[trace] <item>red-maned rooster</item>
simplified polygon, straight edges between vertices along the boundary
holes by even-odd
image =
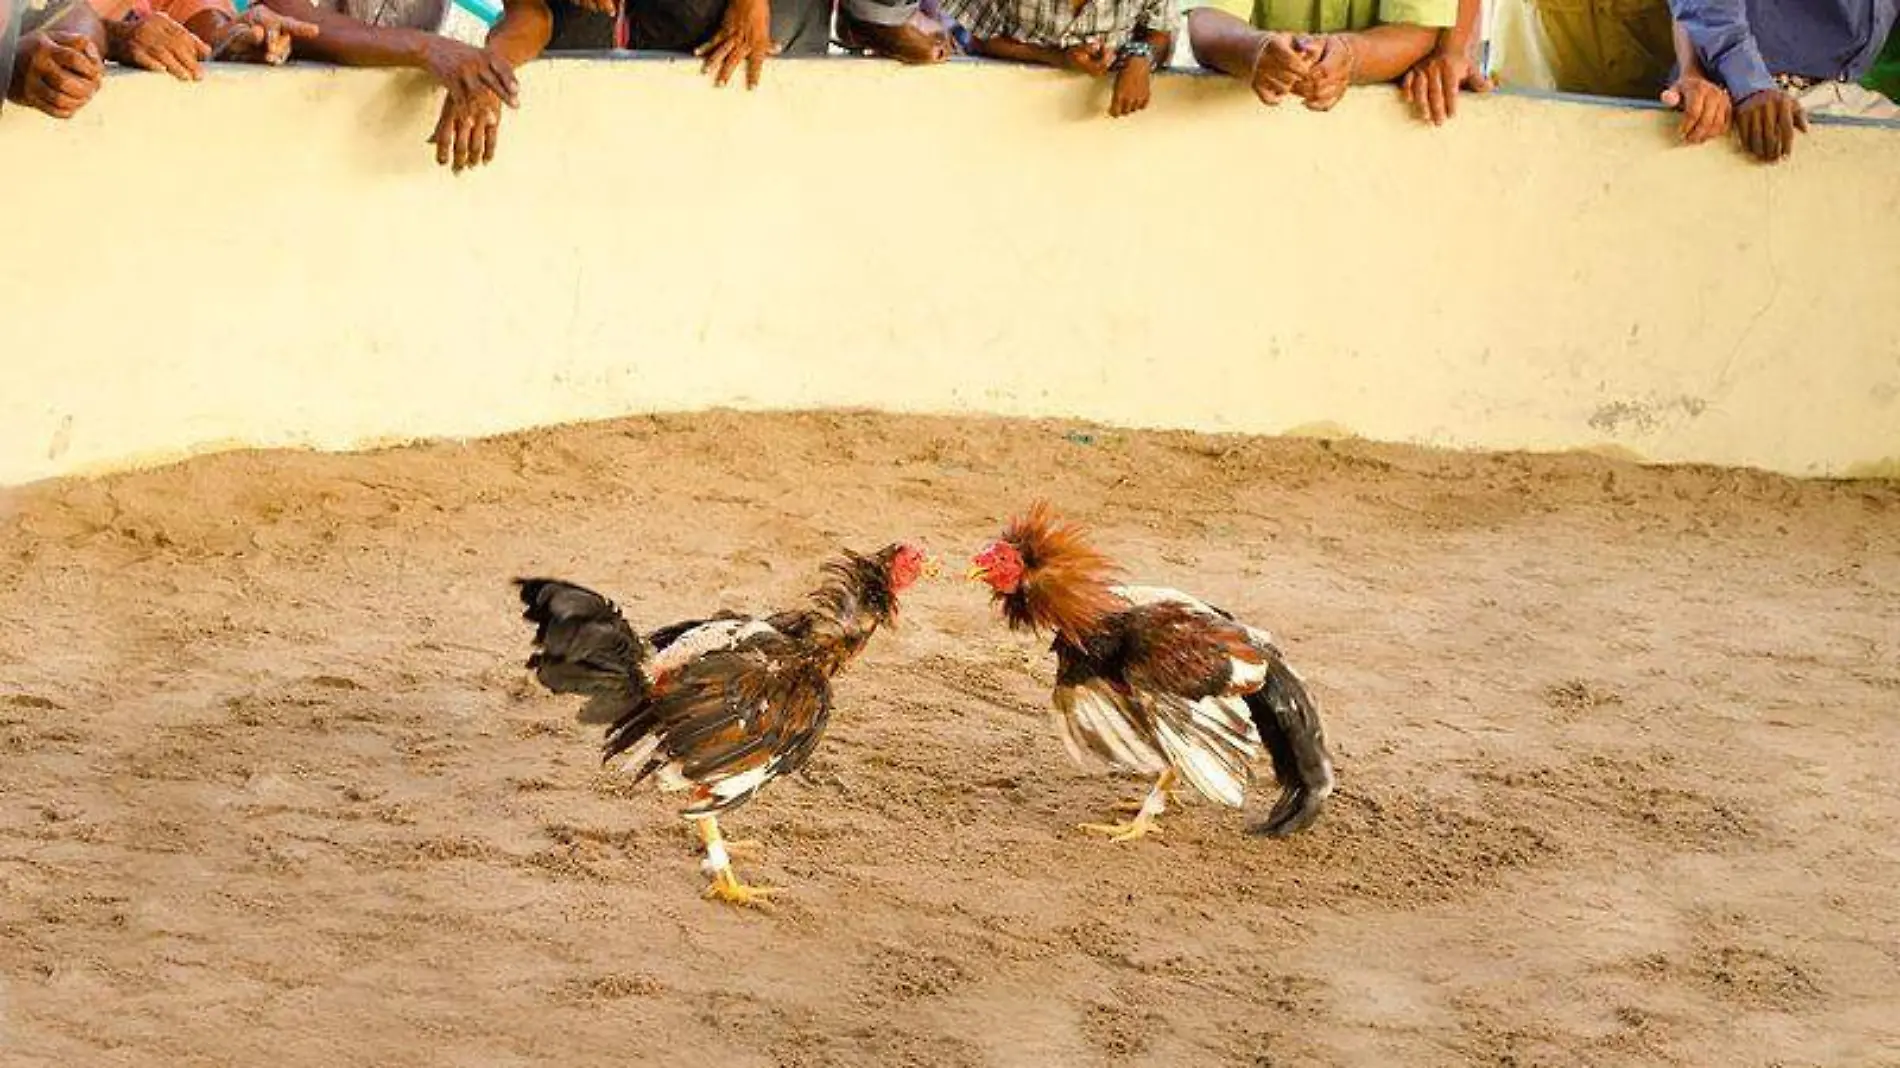
[[[824,566],[825,580],[803,607],[759,618],[730,613],[673,624],[640,638],[611,602],[580,586],[545,578],[517,580],[527,620],[537,625],[536,650],[527,663],[549,691],[589,696],[581,721],[608,724],[603,762],[625,754],[625,767],[638,767],[637,783],[659,771],[663,787],[691,789],[684,816],[694,822],[705,849],[704,868],[713,880],[706,895],[742,905],[760,905],[775,888],[746,886],[734,874],[716,816],[748,800],[775,777],[795,772],[808,760],[826,726],[831,706],[830,679],[863,649],[875,631],[898,616],[898,596],[925,572],[928,562],[921,549],[896,543],[868,556],[847,551]]]
[[[1239,809],[1263,738],[1282,792],[1275,806],[1249,831],[1277,837],[1297,833],[1317,819],[1335,783],[1319,709],[1270,636],[1184,593],[1169,589],[1111,584],[1116,567],[1088,543],[1080,527],[1058,521],[1046,504],[1038,503],[974,558],[970,578],[988,584],[1011,629],[1052,630],[1058,663],[1054,702],[1056,724],[1070,756],[1083,763],[1090,755],[1120,769],[1159,777],[1128,823],[1082,825],[1122,842],[1151,834],[1178,777],[1212,800]]]

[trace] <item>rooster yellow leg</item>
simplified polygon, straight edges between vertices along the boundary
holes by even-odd
[[[769,907],[769,896],[779,892],[779,888],[750,886],[741,882],[732,870],[726,843],[717,824],[716,817],[708,816],[695,819],[695,826],[705,851],[705,857],[701,869],[713,878],[704,896],[739,905],[762,908]]]
[[[1161,777],[1156,787],[1161,790],[1167,805],[1171,807],[1178,807],[1181,803],[1177,788],[1178,774],[1169,768]],[[1115,806],[1115,811],[1135,814],[1148,804],[1148,799],[1145,795],[1143,799],[1118,802]]]
[[[1153,834],[1160,834],[1160,827],[1154,822],[1165,810],[1177,775],[1171,768],[1162,773],[1130,821],[1113,824],[1084,823],[1079,829],[1107,835],[1112,842],[1132,841]]]

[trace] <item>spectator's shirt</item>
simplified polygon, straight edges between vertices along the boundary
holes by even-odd
[[[1035,45],[1066,48],[1100,41],[1106,49],[1117,50],[1131,39],[1137,29],[1174,33],[1179,22],[1178,0],[1086,0],[1078,10],[1073,0],[942,0],[941,8],[976,38],[1009,38]]]
[[[1886,47],[1861,83],[1867,87],[1882,93],[1892,99],[1900,102],[1900,26],[1890,33]]]
[[[1256,28],[1276,32],[1301,33],[1332,33],[1363,30],[1379,24],[1408,24],[1433,28],[1446,28],[1456,24],[1459,0],[1183,0],[1185,9],[1214,8],[1248,21]]]
[[[1869,72],[1894,26],[1900,0],[1671,0],[1672,11],[1687,33],[1702,60],[1738,100],[1776,87],[1775,74],[1856,81]]]
[[[406,28],[435,32],[443,25],[449,4],[444,0],[314,0],[319,4],[375,26]]]

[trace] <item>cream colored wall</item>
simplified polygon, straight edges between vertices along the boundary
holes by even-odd
[[[1070,416],[1123,424],[1267,433],[1345,431],[1383,439],[1499,449],[1613,448],[1657,460],[1753,465],[1806,475],[1895,470],[1900,453],[1900,130],[1817,128],[1785,166],[1751,166],[1730,147],[1678,148],[1661,114],[1505,98],[1476,101],[1442,131],[1410,123],[1389,90],[1359,90],[1332,116],[1264,108],[1216,79],[1167,79],[1150,113],[1111,123],[1098,91],[1055,73],[963,65],[920,72],[872,62],[780,62],[756,94],[706,88],[692,63],[563,61],[524,70],[524,110],[507,118],[495,167],[456,178],[434,168],[424,144],[433,97],[413,76],[367,72],[222,70],[197,87],[154,76],[117,76],[82,117],[63,126],[11,108],[0,123],[8,252],[0,294],[0,485],[238,445],[338,447],[668,409],[838,406]]]

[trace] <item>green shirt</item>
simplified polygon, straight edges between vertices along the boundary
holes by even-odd
[[[1867,87],[1881,93],[1900,102],[1900,28],[1896,28],[1889,38],[1881,54],[1861,83]]]
[[[1329,33],[1363,30],[1379,24],[1402,23],[1434,28],[1452,27],[1457,21],[1458,0],[1183,0],[1186,8],[1212,7],[1248,21],[1256,28],[1279,32],[1310,33]]]

